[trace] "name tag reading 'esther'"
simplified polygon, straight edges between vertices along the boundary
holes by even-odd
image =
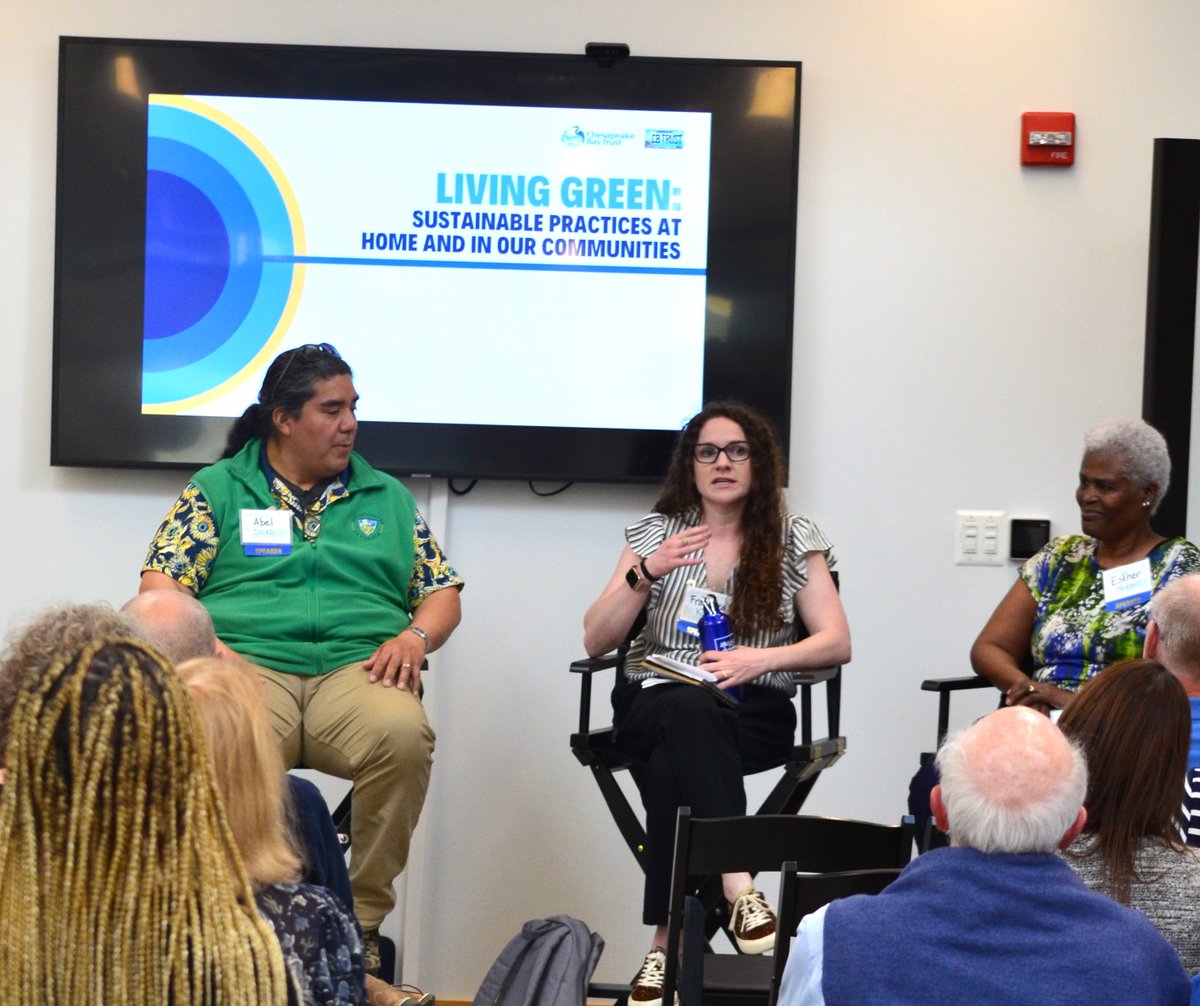
[[[1118,611],[1141,604],[1149,600],[1152,592],[1151,571],[1149,559],[1143,559],[1136,562],[1103,571],[1103,580],[1105,603],[1105,611]]]
[[[241,538],[245,556],[280,556],[289,554],[291,550],[291,514],[289,510],[271,509],[263,510],[240,510]]]

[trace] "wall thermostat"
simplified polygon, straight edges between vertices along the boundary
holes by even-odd
[[[1011,520],[1010,533],[1010,558],[1014,560],[1024,560],[1030,558],[1049,541],[1050,523],[1049,519],[1025,519],[1015,518]]]

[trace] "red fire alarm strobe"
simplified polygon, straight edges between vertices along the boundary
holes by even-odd
[[[1070,166],[1075,162],[1075,113],[1057,112],[1027,112],[1022,114],[1021,141],[1021,164],[1027,165]]]

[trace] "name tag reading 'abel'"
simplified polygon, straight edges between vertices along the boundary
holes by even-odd
[[[245,556],[280,556],[289,554],[291,550],[291,511],[277,509],[255,510],[240,510],[240,523],[241,537]]]
[[[1119,611],[1142,603],[1150,599],[1152,590],[1150,562],[1149,558],[1103,571],[1103,581],[1106,611]]]

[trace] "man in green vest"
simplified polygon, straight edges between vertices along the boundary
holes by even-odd
[[[449,564],[405,487],[354,453],[357,399],[349,367],[329,344],[303,346],[279,355],[267,370],[258,398],[234,424],[223,459],[195,474],[155,534],[142,570],[140,590],[175,589],[193,593],[208,609],[221,642],[254,665],[265,682],[271,717],[289,766],[301,764],[354,781],[354,835],[350,871],[356,913],[367,936],[367,969],[378,968],[378,927],[394,905],[393,881],[406,865],[409,845],[427,790],[435,738],[420,701],[420,669],[427,654],[442,645],[459,622],[462,579]]]

